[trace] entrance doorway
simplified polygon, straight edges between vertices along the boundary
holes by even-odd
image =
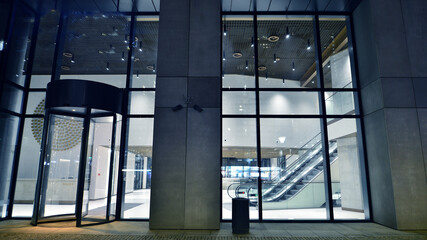
[[[119,143],[120,132],[117,126],[122,117],[112,108],[98,109],[95,101],[89,104],[81,104],[87,107],[75,106],[79,104],[64,104],[65,100],[53,101],[50,95],[48,86],[46,109],[40,160],[32,220],[33,225],[46,222],[69,220],[76,220],[76,225],[80,226],[104,223],[114,220],[116,213],[117,184],[118,172],[118,160],[119,152],[115,145]],[[88,81],[72,81],[74,85],[82,84],[86,91],[76,91],[87,93],[100,83],[89,82],[90,87],[86,86]],[[67,106],[48,106],[54,104]],[[82,98],[90,102],[92,99]],[[62,95],[54,93],[58,96]]]

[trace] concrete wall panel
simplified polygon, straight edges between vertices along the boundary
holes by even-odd
[[[176,112],[174,112],[168,108],[156,108],[155,114],[153,152],[152,175],[151,201],[150,206],[150,229],[181,229],[184,227],[185,175],[186,137],[186,108]]]
[[[219,108],[208,108],[201,113],[189,108],[188,117],[188,122],[192,124],[188,126],[187,151],[186,174],[185,209],[185,229],[219,229],[221,207],[220,200],[221,193],[219,184],[221,180],[220,172],[221,154],[221,133],[220,129],[221,121]]]
[[[185,106],[185,100],[187,97],[187,77],[158,77],[156,81],[157,88],[155,95],[156,96],[155,101],[155,107],[165,107],[170,108],[175,106],[179,104]]]
[[[363,114],[366,115],[376,111],[383,108],[384,107],[384,103],[382,91],[382,84],[380,79],[377,80],[372,82],[361,89],[361,97],[363,109]]]
[[[406,108],[411,107],[415,107],[414,89],[411,78],[381,78],[382,86],[382,92],[384,104],[384,107],[390,107],[394,108],[397,107],[401,108],[406,107]]]
[[[405,29],[403,22],[400,0],[377,0],[373,1],[369,1],[371,9],[375,11],[371,14],[373,31],[374,35],[380,77],[409,77],[411,72],[410,67],[408,67],[409,59],[406,40],[404,33]]]
[[[220,76],[221,62],[221,8],[221,1],[215,0],[191,0],[190,29],[190,37],[189,42],[190,46],[189,53],[189,76],[218,77]]]
[[[190,0],[162,0],[162,8],[160,12],[159,32],[157,77],[186,77],[188,74],[188,60],[189,40],[190,4]]]
[[[371,83],[379,79],[378,61],[377,57],[373,32],[371,21],[371,12],[369,8],[369,1],[362,1],[358,8],[354,11],[353,15],[353,19],[355,42],[357,49],[358,70],[360,86],[364,87]]]
[[[410,66],[412,77],[427,77],[427,58],[424,56],[427,56],[427,44],[425,44],[427,37],[427,33],[426,29],[427,25],[427,1],[423,0],[401,0],[403,19],[405,26],[405,32],[406,40],[408,45],[408,49],[410,60]]]
[[[388,226],[396,228],[395,206],[389,156],[387,140],[387,135],[385,122],[384,110],[380,110],[366,116],[365,117],[365,126],[366,148],[367,153],[370,183],[370,190],[373,220],[378,223]]]
[[[206,77],[204,78],[200,77],[194,78],[196,77],[190,77],[188,87],[188,94],[192,99],[192,103],[200,106],[203,108],[219,108],[221,105],[221,79],[218,75],[217,77]]]
[[[388,140],[392,173],[394,193],[394,199],[396,206],[397,225],[398,229],[421,229],[427,226],[427,193],[427,185],[423,158],[422,153],[421,141],[417,113],[415,109],[385,109],[385,115],[388,132]]]
[[[414,88],[415,95],[416,107],[421,108],[426,108],[427,106],[427,78],[414,78],[412,79]]]

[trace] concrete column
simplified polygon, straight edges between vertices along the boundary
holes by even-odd
[[[153,150],[152,182],[150,216],[150,229],[218,229],[220,220],[220,173],[221,145],[220,90],[221,86],[220,69],[221,58],[220,31],[220,0],[162,0],[159,30],[159,42],[154,129]],[[170,108],[179,105],[184,107],[180,110],[174,111]],[[195,104],[204,110],[200,112],[193,109]]]
[[[427,48],[425,41],[427,34],[425,27],[427,23],[427,2],[423,0],[363,0],[353,14],[359,71],[359,77],[362,94],[362,102],[365,127],[371,195],[373,221],[398,229],[424,229],[427,224],[427,169],[427,134],[426,115],[427,99],[426,95],[427,87]]]

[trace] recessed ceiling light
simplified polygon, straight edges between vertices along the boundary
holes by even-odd
[[[280,38],[280,37],[276,35],[272,35],[270,36],[266,39],[270,42],[277,42]]]
[[[71,70],[71,67],[70,67],[66,65],[62,65],[61,68],[63,70],[67,71]]]
[[[63,56],[66,57],[70,58],[74,55],[70,52],[63,52]]]
[[[242,53],[238,52],[236,52],[231,55],[235,58],[241,58],[242,57]]]
[[[264,71],[268,68],[265,66],[259,66],[258,69],[260,71]]]

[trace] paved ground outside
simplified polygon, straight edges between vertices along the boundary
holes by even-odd
[[[250,223],[250,234],[232,235],[231,222],[221,223],[221,230],[149,230],[148,226],[148,222],[124,221],[116,221],[108,224],[89,226],[76,228],[74,221],[40,224],[35,227],[30,225],[29,220],[6,220],[0,222],[0,239],[69,239],[73,240],[82,239],[124,239],[129,240],[138,239],[149,240],[153,239],[158,240],[185,240],[189,239],[196,240],[208,240],[219,239],[223,240],[236,239],[243,239],[247,240],[258,239],[278,240],[293,239],[390,239],[400,240],[411,239],[427,239],[427,230],[423,231],[398,231],[373,223]]]

